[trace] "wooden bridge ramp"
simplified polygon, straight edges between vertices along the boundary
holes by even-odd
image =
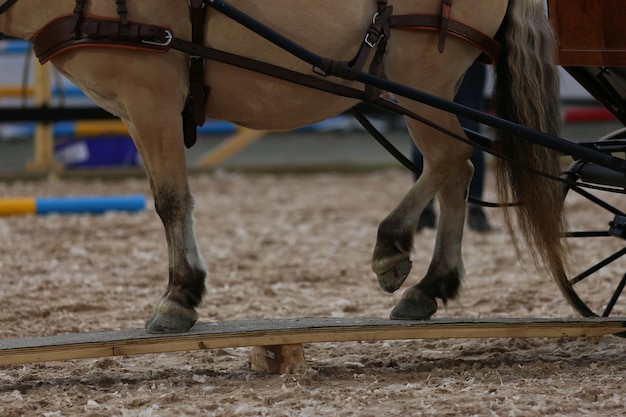
[[[169,352],[252,346],[250,358],[253,369],[275,372],[289,372],[305,363],[301,345],[306,343],[422,339],[463,338],[596,337],[626,332],[626,318],[617,319],[438,319],[423,321],[400,321],[372,318],[298,318],[294,319],[267,319],[198,323],[190,332],[164,335],[146,334],[143,329],[121,330],[4,340],[0,341],[0,365],[5,365],[102,357],[121,356]]]

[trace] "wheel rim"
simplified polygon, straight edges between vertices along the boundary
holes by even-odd
[[[567,285],[563,292],[576,311],[583,316],[592,317],[626,316],[626,294],[623,294],[626,283],[626,240],[623,236],[615,236],[616,229],[608,225],[619,216],[623,216],[624,212],[619,206],[621,195],[605,191],[589,190],[578,187],[578,178],[576,174],[567,174],[563,177],[568,179],[572,185],[565,185],[564,192],[565,218],[568,226],[565,238],[572,253],[572,263]],[[583,220],[573,216],[581,210],[594,211],[594,216],[585,215]],[[577,171],[571,167],[568,172]]]

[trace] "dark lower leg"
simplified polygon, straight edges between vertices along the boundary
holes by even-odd
[[[155,207],[164,225],[169,257],[169,277],[167,289],[156,306],[155,313],[146,324],[146,329],[150,332],[172,332],[185,331],[192,327],[197,319],[195,309],[199,304],[205,291],[206,268],[198,250],[193,231],[192,208],[192,197],[185,183],[180,192],[175,188],[161,185],[159,190],[155,192]]]

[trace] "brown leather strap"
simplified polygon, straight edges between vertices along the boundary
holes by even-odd
[[[389,20],[393,10],[392,6],[387,6],[386,0],[379,0],[378,5],[379,9],[366,33],[358,51],[351,61],[345,61],[333,60],[329,58],[323,61],[319,69],[327,76],[334,76],[350,80],[354,80],[365,64],[371,50],[379,46],[382,39],[387,39],[390,35]]]
[[[83,11],[86,0],[76,0],[76,3],[73,11],[73,15],[71,32],[76,33],[76,36],[80,36],[81,34],[79,31],[79,26],[80,20],[82,16]]]
[[[294,71],[283,67],[249,58],[188,41],[174,37],[171,44],[171,48],[185,53],[199,55],[211,60],[246,69],[254,72],[315,89],[337,95],[361,100],[365,99],[363,91],[329,81],[323,78]]]
[[[463,23],[453,19],[449,19],[448,23],[447,32],[452,36],[470,43],[482,51],[488,57],[490,64],[497,60],[500,53],[500,45],[491,37]],[[393,28],[401,28],[415,30],[440,31],[441,20],[441,16],[426,14],[408,14],[406,15],[395,15],[390,17],[390,26]]]
[[[197,139],[196,126],[201,126],[205,123],[206,115],[206,100],[208,96],[209,88],[205,86],[204,79],[205,66],[204,57],[197,54],[191,54],[189,68],[189,90],[187,100],[182,114],[185,146],[189,148],[194,145]],[[189,3],[189,13],[191,24],[191,39],[194,44],[204,45],[204,39],[206,16],[206,8],[203,0],[191,0]]]
[[[120,21],[123,25],[127,25],[129,21],[128,20],[128,13],[126,5],[126,0],[116,0],[117,8],[118,15],[120,19]]]
[[[393,7],[388,5],[386,0],[377,0],[377,11],[358,51],[351,61],[343,61],[328,59],[324,59],[319,68],[325,76],[335,76],[350,80],[354,80],[362,70],[372,50],[375,49],[375,54],[370,64],[369,73],[379,76],[384,76],[383,59],[386,50],[387,42],[390,36],[390,29],[389,20],[393,11]],[[365,85],[366,98],[373,99],[381,94],[381,90],[368,85]]]
[[[36,33],[32,40],[33,49],[40,63],[44,63],[57,53],[72,47],[103,46],[137,50],[166,52],[169,48],[169,44],[171,40],[171,32],[165,27],[130,22],[126,25],[122,25],[118,20],[103,18],[94,18],[87,16],[80,17],[79,25],[75,28],[75,17],[73,14],[59,17],[50,22]]]
[[[440,31],[438,46],[439,53],[443,53],[445,46],[445,40],[448,32],[450,16],[451,14],[452,0],[443,0],[442,3],[441,21],[440,26]]]

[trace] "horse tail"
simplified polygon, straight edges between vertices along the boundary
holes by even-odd
[[[559,76],[556,64],[556,42],[553,30],[541,0],[509,0],[509,7],[496,39],[501,43],[503,53],[495,67],[496,78],[494,104],[500,117],[557,136],[561,126]],[[504,210],[505,223],[509,233],[514,237],[513,220],[517,220],[521,235],[535,264],[542,265],[548,269],[561,290],[571,300],[567,284],[566,261],[567,250],[562,235],[564,230],[562,189],[559,183],[536,174],[528,169],[559,176],[558,153],[543,146],[532,144],[510,132],[497,132],[494,149],[505,158],[496,158],[495,169],[499,201],[513,201],[521,203],[513,209]],[[520,253],[520,247],[514,238],[516,250]]]

